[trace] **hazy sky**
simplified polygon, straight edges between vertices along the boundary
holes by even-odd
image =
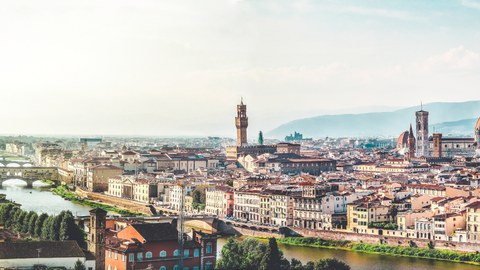
[[[218,135],[235,136],[234,123],[235,107],[242,95],[247,104],[250,123],[249,134],[256,134],[259,129],[267,131],[289,120],[325,113],[352,112],[414,105],[420,102],[480,100],[480,0],[380,1],[292,1],[239,1],[95,0],[0,0],[0,134],[133,134],[156,135]]]

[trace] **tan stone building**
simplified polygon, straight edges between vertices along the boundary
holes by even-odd
[[[479,243],[480,241],[480,202],[478,201],[471,204],[466,207],[466,223],[467,237],[469,242]]]
[[[108,182],[109,178],[120,175],[123,173],[122,169],[112,165],[99,165],[88,168],[87,173],[87,190],[95,192],[103,192],[108,190]]]

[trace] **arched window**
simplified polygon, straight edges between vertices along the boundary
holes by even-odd
[[[166,257],[167,256],[167,252],[163,250],[162,250],[159,255],[161,256],[159,257]]]
[[[206,252],[208,254],[212,253],[212,244],[211,243],[207,243]]]
[[[146,252],[146,253],[145,257],[148,258],[152,258],[152,252]]]
[[[179,266],[177,265],[175,265],[173,269],[175,270],[179,270]]]
[[[199,249],[194,249],[194,257],[199,257]]]
[[[166,267],[164,266],[162,266],[158,269],[161,270],[166,270]]]
[[[173,255],[176,256],[180,256],[179,250],[178,249],[174,251]]]

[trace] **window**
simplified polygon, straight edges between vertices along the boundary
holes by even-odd
[[[126,257],[123,253],[122,255],[122,261],[125,262],[126,258]]]
[[[199,267],[197,266],[195,266],[194,265],[193,270],[199,270]]]
[[[207,270],[213,269],[212,268],[212,263],[211,262],[207,262],[205,268]]]
[[[185,249],[184,252],[184,256],[186,259],[189,255],[189,249]]]
[[[159,255],[161,256],[159,257],[166,257],[167,256],[167,252],[163,250],[162,250]]]
[[[134,255],[135,254],[131,253],[129,255],[129,261],[132,262],[134,261]]]
[[[114,251],[114,259],[117,260],[118,258],[118,252]]]
[[[179,250],[175,250],[173,254],[175,256],[179,256],[180,254],[179,255]]]
[[[111,250],[108,250],[108,257],[111,258]]]
[[[147,252],[145,256],[147,258],[152,258],[152,252]]]
[[[212,252],[212,244],[211,243],[207,243],[206,252],[207,254],[211,254]]]
[[[189,270],[189,268],[188,267],[184,267],[184,270]]]
[[[111,266],[109,264],[107,269],[110,270],[111,270]]]
[[[158,269],[161,270],[166,270],[166,267],[164,266],[162,266]]]
[[[177,265],[175,265],[173,269],[174,270],[179,270],[179,266]]]
[[[139,252],[138,254],[137,252],[137,258],[140,262],[143,258],[143,253]]]
[[[199,257],[199,249],[194,249],[194,257]]]

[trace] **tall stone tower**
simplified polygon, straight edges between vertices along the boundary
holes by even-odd
[[[106,216],[107,212],[99,208],[97,208],[90,210],[90,219],[88,241],[88,250],[95,255],[96,263],[95,269],[100,270],[105,270],[105,242]]]
[[[432,153],[433,157],[442,157],[442,134],[440,133],[433,133],[433,146]]]
[[[428,115],[429,115],[428,111],[424,111],[422,106],[420,111],[416,111],[416,146],[417,144],[416,151],[417,157],[428,156],[429,154],[429,140],[428,119]]]
[[[237,116],[235,119],[236,126],[237,130],[237,146],[247,145],[247,136],[248,118],[246,114],[246,105],[243,104],[243,97],[241,101],[241,102],[237,107]]]
[[[408,137],[407,141],[408,151],[405,156],[407,160],[410,160],[415,157],[415,149],[416,145],[415,138],[413,134],[412,125],[410,125],[410,128],[408,133]]]

